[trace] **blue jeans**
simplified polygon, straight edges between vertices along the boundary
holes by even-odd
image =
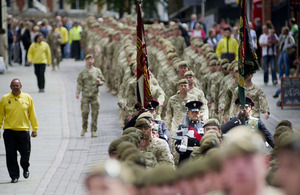
[[[265,55],[267,56],[263,56],[264,72],[264,83],[268,83],[269,77],[269,62],[271,67],[272,80],[273,84],[276,80],[277,82],[277,77],[275,67],[275,55]]]
[[[275,94],[279,96],[281,92],[281,88],[278,88],[275,93]]]
[[[288,55],[286,51],[282,52],[281,53],[278,60],[279,76],[282,77],[283,75],[283,68],[282,63],[284,63],[285,67],[285,75],[287,78],[290,74],[289,56]]]

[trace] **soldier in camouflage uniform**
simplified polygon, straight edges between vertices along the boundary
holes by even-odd
[[[222,168],[222,173],[228,176],[226,180],[223,181],[226,186],[226,190],[228,190],[233,193],[234,191],[237,194],[251,194],[278,195],[282,195],[281,191],[273,187],[266,185],[265,179],[267,174],[268,168],[266,163],[269,159],[265,149],[264,143],[260,136],[260,135],[251,132],[249,128],[245,126],[240,126],[236,128],[226,140],[224,140],[223,149],[223,158],[224,160]],[[232,178],[240,178],[241,174],[245,178],[244,182],[239,182],[237,185],[237,179]],[[213,194],[226,194],[225,189],[223,193],[210,193]],[[252,168],[250,172],[248,168]],[[238,167],[236,163],[238,163]]]
[[[206,96],[206,98],[208,102],[208,106],[210,117],[212,117],[214,109],[213,104],[214,106],[214,100],[212,96],[211,90],[212,82],[214,79],[216,72],[216,68],[218,63],[219,62],[215,60],[211,60],[209,64],[210,72],[204,76],[206,81],[207,82],[203,82],[203,90]]]
[[[118,70],[118,61],[120,52],[122,47],[121,38],[121,33],[120,31],[116,31],[114,34],[114,43],[112,46],[112,55],[111,74],[112,75],[108,76],[109,81],[110,80],[112,87],[111,93],[114,95],[118,94],[117,93],[117,77],[119,77],[120,76],[116,74]]]
[[[227,59],[224,59],[220,62],[222,63],[223,61],[222,70],[224,74],[224,77],[220,80],[218,88],[218,91],[216,91],[216,96],[215,107],[217,110],[219,120],[221,124],[223,124],[224,116],[223,117],[224,111],[224,109],[222,114],[220,111],[220,104],[223,104],[224,106],[224,102],[220,101],[224,95],[226,86],[225,85],[226,81],[230,79],[233,76],[230,74],[232,71],[231,64],[224,62],[224,60],[228,62]]]
[[[167,97],[171,97],[171,96],[175,95],[178,90],[177,85],[180,79],[185,79],[185,78],[184,74],[189,70],[188,63],[185,61],[179,61],[175,64],[175,68],[177,71],[177,73],[174,78],[173,76],[171,79],[172,79],[168,86],[166,93]],[[168,77],[170,78],[169,75]]]
[[[102,85],[104,85],[103,84],[105,80],[100,69],[93,67],[94,60],[92,55],[88,54],[86,57],[86,68],[85,68],[80,72],[78,77],[77,79],[77,83],[76,98],[79,99],[79,95],[82,91],[81,107],[82,115],[82,129],[81,136],[85,136],[83,135],[87,132],[88,122],[88,117],[90,109],[90,105],[91,106],[92,112],[92,122],[91,127],[92,137],[97,137],[96,130],[97,132],[97,122],[100,105],[99,89],[97,88]]]
[[[224,76],[224,74],[222,70],[222,65],[227,61],[228,63],[228,60],[226,59],[222,59],[222,61],[218,62],[217,66],[216,67],[216,72],[211,75],[211,82],[210,91],[212,103],[212,107],[211,108],[212,113],[209,114],[211,114],[211,118],[218,118],[218,95],[220,82]]]
[[[147,152],[152,152],[155,156],[157,160],[158,163],[167,163],[173,166],[174,166],[174,161],[168,145],[167,142],[159,138],[155,137],[152,136],[152,128],[149,121],[144,118],[143,118],[136,120],[135,127],[143,131],[144,133],[144,140],[142,140],[140,145],[140,149]]]
[[[194,86],[194,82],[195,76],[193,72],[191,71],[187,71],[184,75],[187,80],[189,84],[189,88],[188,93],[195,95],[198,98],[196,99],[200,101],[204,104],[201,107],[201,120],[202,122],[206,122],[207,119],[208,121],[209,115],[208,107],[207,105],[207,101],[204,94],[202,90]]]
[[[238,72],[238,66],[237,61],[232,61],[231,66],[230,64],[229,69],[231,73],[227,80],[225,81],[224,86],[224,93],[221,92],[221,95],[219,95],[218,111],[222,117],[220,119],[221,124],[223,124],[227,122],[229,120],[230,116],[230,110],[232,102],[232,99],[234,91],[237,86]]]
[[[114,45],[113,37],[113,33],[111,29],[108,33],[108,36],[109,40],[107,45],[105,45],[103,53],[104,58],[104,71],[105,69],[104,75],[107,75],[107,82],[106,86],[108,91],[112,90],[112,80],[108,78],[112,76],[112,68],[113,50],[113,43]]]
[[[178,92],[169,99],[167,106],[166,119],[165,117],[166,124],[169,130],[170,130],[170,134],[171,136],[176,135],[176,131],[186,113],[186,109],[185,104],[189,101],[193,100],[197,100],[197,96],[188,93],[188,81],[185,79],[183,79],[178,82],[178,88],[179,92]],[[175,162],[178,162],[179,156],[175,149],[175,141],[171,139],[171,148],[174,155]]]
[[[52,28],[51,32],[47,35],[47,39],[46,40],[50,47],[52,59],[52,69],[54,72],[56,65],[58,69],[59,68],[59,64],[61,56],[60,42],[62,41],[62,37],[60,33],[61,32],[55,31],[56,25],[52,24],[51,26]]]
[[[186,47],[186,43],[184,37],[181,36],[182,34],[180,29],[179,26],[177,26],[173,28],[173,30],[174,40],[175,40],[172,44],[175,46],[176,52],[179,56],[181,59],[183,56],[184,50]]]
[[[269,117],[270,111],[269,113],[269,108],[268,103],[267,103],[265,94],[261,88],[257,85],[253,84],[251,78],[252,80],[253,75],[249,75],[246,79],[245,77],[245,96],[252,98],[256,105],[253,109],[253,113],[252,115],[257,118],[260,118],[260,114],[261,112],[265,114],[265,119],[267,120]],[[237,107],[232,104],[231,105],[230,115],[233,116],[237,113]],[[238,96],[238,87],[236,87],[236,88],[233,95],[232,101],[234,102],[235,100]]]

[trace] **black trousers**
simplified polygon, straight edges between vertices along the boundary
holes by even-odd
[[[30,164],[29,163],[31,147],[29,131],[15,131],[7,129],[5,129],[3,135],[6,153],[6,162],[8,171],[11,178],[19,178],[20,174],[19,171],[19,167],[17,159],[17,152],[18,150],[21,156],[20,163],[20,164],[24,171],[28,170]]]
[[[190,155],[191,155],[192,151],[187,151],[184,153],[180,153],[179,160],[178,164],[180,164],[187,159],[189,159]]]
[[[67,44],[62,44],[60,45],[61,49],[61,59],[65,58],[64,51],[65,45]]]
[[[46,64],[34,64],[34,66],[35,74],[37,78],[38,88],[40,89],[44,89],[45,87],[45,77],[44,75],[46,67]]]
[[[75,60],[79,60],[80,59],[81,49],[80,45],[80,41],[73,41],[71,45],[71,57],[77,59]]]

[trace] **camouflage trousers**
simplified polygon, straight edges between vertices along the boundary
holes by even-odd
[[[92,116],[91,125],[91,131],[94,132],[92,131],[96,132],[97,130],[97,122],[100,105],[100,100],[99,96],[95,96],[91,97],[82,97],[81,102],[82,120],[82,129],[86,131],[87,131],[88,123],[88,117],[90,110],[90,106],[91,108],[91,118]]]
[[[59,67],[59,65],[61,58],[61,52],[60,48],[58,49],[51,49],[52,65],[52,66],[54,70],[55,66]]]
[[[107,69],[106,74],[108,75],[110,75],[105,78],[106,80],[106,85],[109,90],[112,90],[113,89],[113,85],[114,71],[113,73],[112,69]]]

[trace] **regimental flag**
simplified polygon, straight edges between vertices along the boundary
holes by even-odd
[[[238,83],[239,97],[242,107],[243,108],[244,108],[245,102],[245,89],[244,82],[245,78],[251,74],[254,74],[259,68],[258,59],[256,53],[255,53],[253,48],[252,48],[250,35],[248,27],[248,22],[246,12],[246,0],[238,0],[238,2],[240,9],[240,21],[239,42],[239,54],[238,52],[239,60],[238,59],[239,72]]]
[[[141,3],[142,2],[138,1],[137,20],[137,58],[136,56],[137,64],[137,100],[140,105],[145,108],[146,105],[153,99],[152,96],[150,89],[150,81],[148,65],[147,56],[146,41],[144,32],[144,28],[142,16],[141,11]]]

